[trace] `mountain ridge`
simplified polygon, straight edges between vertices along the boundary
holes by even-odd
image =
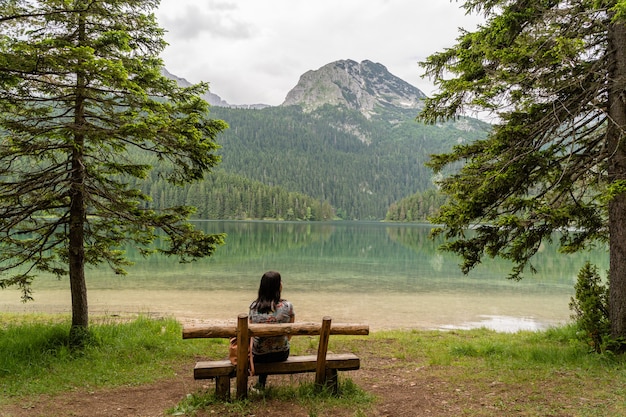
[[[394,107],[400,109],[413,109],[419,111],[423,106],[422,101],[427,97],[421,90],[389,72],[387,68],[382,64],[366,60],[359,62],[349,59],[330,62],[315,70],[310,70],[301,75],[297,84],[287,92],[285,100],[279,106],[300,105],[305,112],[310,112],[324,105],[340,105],[359,111],[368,118],[376,114],[380,108]],[[233,108],[252,109],[260,109],[273,106],[261,103],[236,105],[229,103],[217,94],[209,91],[202,97],[212,106]],[[167,77],[174,80],[182,87],[192,86],[190,82],[183,78],[171,73],[163,67],[162,73]]]
[[[315,70],[308,71],[301,76],[296,86],[289,91],[282,106],[293,105],[300,105],[305,112],[310,112],[326,104],[335,105],[342,105],[354,110],[358,110],[368,118],[377,113],[379,108],[394,107],[402,109],[413,109],[419,111],[423,106],[422,102],[427,96],[416,87],[390,73],[384,65],[367,60],[358,63],[349,59],[331,62]]]
[[[211,106],[248,109],[260,109],[270,107],[270,105],[264,104],[251,104],[235,105],[229,103],[218,95],[209,91],[207,93],[203,94],[202,98],[208,102]],[[161,72],[164,76],[177,82],[180,87],[188,87],[194,84],[183,78],[169,72],[166,68],[162,68]]]

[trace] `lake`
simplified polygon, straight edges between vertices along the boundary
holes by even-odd
[[[186,264],[159,255],[144,259],[131,248],[127,248],[129,256],[135,263],[127,276],[116,275],[104,267],[87,271],[88,298],[91,315],[122,315],[142,313],[154,316],[174,316],[185,322],[234,322],[237,314],[247,312],[248,305],[255,297],[261,275],[268,270],[278,270],[283,278],[283,296],[294,303],[297,321],[320,321],[323,316],[331,316],[334,322],[353,322],[369,324],[372,330],[392,328],[442,329],[486,327],[501,331],[536,330],[564,323],[570,319],[569,303],[578,271],[587,260],[597,265],[603,276],[608,266],[608,251],[598,250],[571,255],[559,254],[555,246],[545,244],[533,263],[539,272],[533,274],[527,273],[521,282],[506,279],[511,266],[507,261],[489,259],[465,276],[458,269],[459,257],[436,250],[439,244],[429,238],[430,225],[353,222],[310,223],[306,222],[203,221],[194,224],[210,233],[227,233],[226,243],[210,258]],[[68,280],[42,276],[34,281],[34,302],[21,303],[17,289],[0,290],[0,310],[7,312],[38,312],[69,313],[71,309]]]

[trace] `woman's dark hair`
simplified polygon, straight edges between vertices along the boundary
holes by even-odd
[[[262,314],[268,313],[274,310],[275,306],[281,299],[281,276],[279,272],[273,271],[268,271],[262,276],[258,292],[258,298],[252,303],[250,308],[257,311]]]

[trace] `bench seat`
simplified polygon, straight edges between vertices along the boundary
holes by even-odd
[[[211,379],[223,376],[236,377],[236,366],[232,364],[229,360],[218,360],[216,361],[203,361],[197,362],[194,368],[194,379]]]
[[[258,374],[289,374],[309,372],[315,372],[317,364],[317,356],[313,355],[306,355],[302,356],[290,356],[287,360],[282,362],[262,363],[255,363],[255,372]],[[194,370],[194,379],[211,379],[224,376],[232,377],[236,377],[236,366],[231,364],[230,360],[221,360],[217,361],[201,361],[196,364]],[[353,370],[358,370],[360,367],[360,359],[356,355],[348,353],[342,354],[326,354],[326,368],[332,370],[340,370],[344,371]]]

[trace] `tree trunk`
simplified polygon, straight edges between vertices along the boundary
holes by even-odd
[[[75,130],[73,148],[71,159],[71,171],[69,226],[69,275],[71,292],[72,312],[72,326],[70,332],[70,343],[79,345],[83,343],[88,330],[88,309],[85,273],[85,247],[84,230],[86,219],[85,186],[86,170],[83,162],[85,135],[83,129],[85,125],[85,90],[86,82],[84,73],[78,71],[76,79],[76,92],[74,114]],[[78,34],[80,43],[85,40],[85,22],[82,17],[79,22]]]
[[[626,73],[626,25],[619,23],[610,25],[609,34],[609,53],[612,57],[612,66],[609,73],[609,124],[607,128],[607,143],[609,184],[614,184],[618,181],[626,181],[626,150],[624,130],[626,126],[626,105],[625,101]],[[609,278],[610,282],[609,309],[612,337],[626,337],[626,192],[621,191],[609,203],[609,239],[610,267]]]
[[[87,294],[85,276],[84,224],[86,217],[84,190],[84,168],[81,162],[82,158],[77,149],[72,157],[72,184],[69,229],[69,275],[71,291],[72,315],[72,327],[70,333],[70,340],[80,345],[88,327],[88,313]]]

